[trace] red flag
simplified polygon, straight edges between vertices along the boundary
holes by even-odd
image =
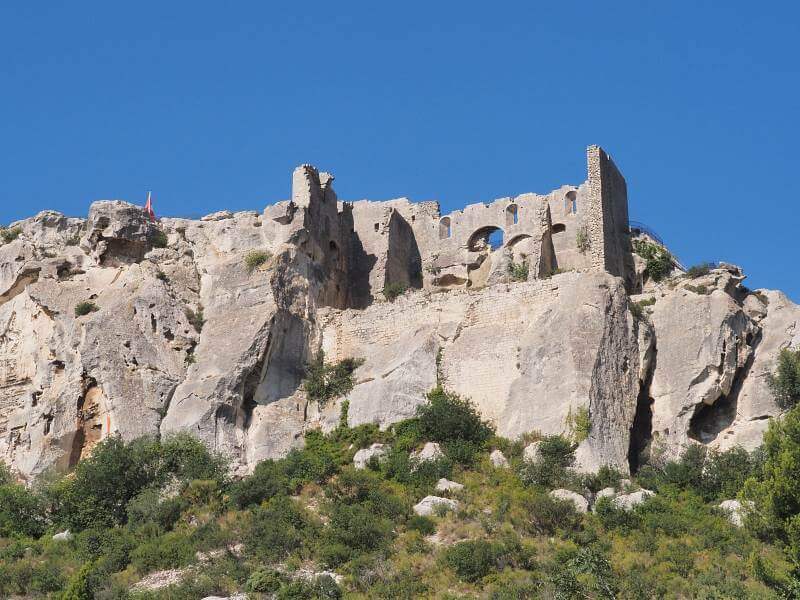
[[[154,211],[152,207],[151,192],[148,192],[147,199],[144,209],[148,215],[151,221],[155,221],[156,220]]]

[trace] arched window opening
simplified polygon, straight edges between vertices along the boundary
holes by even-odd
[[[495,250],[499,248],[503,245],[504,237],[504,233],[501,228],[493,226],[486,226],[475,231],[469,239],[468,246],[469,250],[475,252],[486,250],[488,248]]]
[[[566,214],[577,214],[577,194],[575,190],[567,192],[565,199],[565,210]]]
[[[510,204],[506,209],[506,225],[507,227],[518,224],[518,214],[519,210],[517,204]]]
[[[380,224],[375,222],[374,227],[375,232],[378,232],[380,227]]]
[[[562,233],[566,231],[566,225],[561,223],[557,223],[552,225],[552,233],[555,234]]]
[[[450,238],[452,233],[451,228],[451,221],[449,217],[445,217],[440,220],[439,229],[439,235],[440,239]]]

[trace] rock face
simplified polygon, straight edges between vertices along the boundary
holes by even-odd
[[[562,187],[546,195],[524,194],[442,215],[436,202],[339,202],[330,175],[305,164],[293,172],[291,199],[251,212],[218,211],[200,220],[168,219],[152,222],[141,208],[121,201],[96,201],[84,220],[49,211],[10,225],[15,234],[0,246],[0,457],[24,481],[51,469],[67,471],[110,434],[127,439],[186,431],[230,457],[236,472],[248,472],[261,459],[279,457],[301,444],[308,429],[330,430],[339,423],[344,397],[321,406],[309,401],[302,386],[306,363],[321,349],[328,360],[364,358],[347,399],[349,425],[372,423],[385,427],[411,416],[436,384],[470,399],[501,435],[515,439],[529,432],[577,436],[577,467],[588,472],[608,463],[626,473],[642,453],[660,446],[671,455],[694,442],[720,448],[757,446],[769,417],[780,414],[766,383],[782,347],[800,348],[800,308],[778,292],[746,290],[740,269],[726,264],[693,281],[679,275],[663,285],[646,281],[642,261],[631,255],[625,181],[606,153],[591,146],[586,183]],[[649,302],[640,319],[630,311],[632,301]],[[408,289],[392,302],[384,290]],[[585,431],[578,431],[576,416],[583,414]],[[524,456],[535,460],[534,446]]]

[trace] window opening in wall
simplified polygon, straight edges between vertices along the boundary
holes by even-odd
[[[440,239],[450,238],[452,233],[451,226],[451,221],[449,217],[445,217],[440,220],[439,229],[439,235]]]
[[[506,209],[506,226],[510,226],[518,224],[518,212],[519,210],[517,204],[510,204]]]
[[[376,232],[379,231],[379,223],[375,223],[374,225],[374,229]]]
[[[493,226],[487,226],[477,229],[470,237],[468,243],[468,248],[470,251],[477,252],[488,249],[495,250],[503,246],[504,238],[504,233],[501,228]]]
[[[577,214],[577,195],[575,191],[571,191],[566,193],[565,200],[565,206],[567,214]]]
[[[557,223],[552,225],[552,233],[555,234],[565,232],[566,228],[565,224]]]

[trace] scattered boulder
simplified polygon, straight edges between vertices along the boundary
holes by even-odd
[[[366,468],[370,460],[374,457],[380,458],[388,452],[389,447],[379,443],[373,443],[369,448],[361,449],[356,452],[353,459],[353,464],[356,469],[362,469]]]
[[[555,489],[548,494],[553,498],[572,502],[578,513],[586,513],[588,510],[589,503],[587,499],[581,495],[573,491],[565,489]]]
[[[247,600],[248,598],[247,594],[238,593],[228,597],[210,596],[205,597],[201,600]]]
[[[722,501],[718,506],[726,513],[729,520],[735,527],[742,527],[744,524],[744,519],[746,508],[740,501],[734,499]]]
[[[637,491],[629,493],[622,493],[613,498],[612,502],[615,507],[628,511],[643,503],[649,498],[655,496],[655,492],[645,489],[641,489]]]
[[[507,459],[504,455],[499,449],[494,449],[490,455],[490,459],[494,467],[499,468],[509,468],[509,463]]]
[[[444,506],[451,510],[456,510],[459,505],[458,501],[446,498],[435,496],[427,496],[413,507],[414,512],[418,515],[423,516],[430,516],[435,514],[437,506]]]
[[[606,487],[597,492],[595,496],[595,502],[603,498],[614,498],[618,492],[612,487]]]
[[[540,449],[542,442],[538,441],[527,445],[523,451],[523,459],[528,462],[537,462],[541,458]]]
[[[158,571],[148,574],[133,586],[133,590],[157,590],[181,583],[189,571],[186,569],[167,569],[169,570]]]
[[[465,485],[452,481],[445,478],[438,479],[436,486],[436,491],[443,492],[454,492],[462,490]]]
[[[411,453],[410,457],[413,462],[419,463],[429,461],[434,461],[438,460],[444,456],[444,454],[439,444],[435,442],[427,442],[422,449]]]
[[[55,541],[69,541],[73,539],[73,535],[71,534],[70,530],[65,530],[65,531],[55,534],[51,537]]]

